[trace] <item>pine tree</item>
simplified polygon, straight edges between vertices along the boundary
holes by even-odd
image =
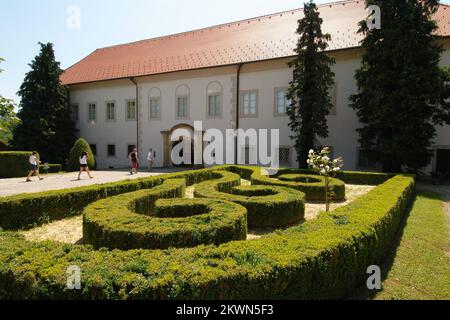
[[[27,73],[18,93],[21,98],[20,109],[18,115],[22,122],[14,131],[14,138],[12,144],[16,150],[38,150],[42,160],[57,163],[65,163],[65,160],[75,139],[75,133],[74,124],[70,119],[70,111],[68,105],[68,92],[66,87],[61,84],[60,77],[62,73],[59,62],[55,61],[55,57],[52,43],[45,44],[39,43],[41,47],[40,53],[35,58],[30,65],[31,70]]]
[[[321,26],[323,21],[314,2],[310,1],[304,5],[304,17],[298,21],[297,33],[299,37],[296,50],[296,58],[288,64],[293,70],[293,80],[290,84],[287,95],[291,103],[287,111],[290,118],[289,126],[294,134],[291,138],[295,140],[295,146],[300,168],[307,168],[307,162],[309,150],[314,149],[317,138],[326,138],[328,134],[327,117],[332,107],[330,89],[334,83],[334,74],[331,70],[331,66],[335,63],[334,59],[325,53],[328,46],[327,42],[331,39],[331,35],[322,33]]]
[[[382,164],[383,172],[400,172],[403,166],[417,170],[429,164],[432,156],[430,149],[432,141],[436,134],[435,126],[450,122],[450,109],[445,100],[449,95],[449,87],[445,84],[450,79],[448,71],[439,67],[440,57],[443,51],[435,34],[438,26],[433,19],[440,2],[436,0],[423,1],[419,0],[387,0],[377,1],[367,0],[365,5],[378,5],[381,10],[381,29],[369,29],[365,21],[360,22],[360,30],[365,36],[362,45],[364,52],[361,65],[356,74],[358,93],[350,97],[351,105],[356,112],[363,126],[359,130],[361,148],[368,151],[366,153]]]

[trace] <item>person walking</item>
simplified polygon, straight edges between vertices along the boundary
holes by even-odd
[[[35,174],[38,176],[39,180],[43,180],[39,173],[39,165],[37,157],[37,152],[33,152],[30,156],[29,158],[30,170],[26,180],[26,182],[31,182],[31,177]]]
[[[148,172],[151,172],[153,167],[154,161],[156,157],[156,153],[154,152],[152,148],[150,148],[148,154],[147,161],[148,159]]]
[[[80,158],[79,157],[80,166],[80,170],[78,176],[78,180],[81,180],[81,175],[83,171],[86,171],[90,179],[91,179],[95,178],[90,174],[88,163],[88,153],[84,151],[83,153],[82,151]]]
[[[131,161],[131,169],[130,173],[131,175],[139,173],[138,172],[139,164],[137,148],[134,148],[132,152],[129,154],[129,158]]]

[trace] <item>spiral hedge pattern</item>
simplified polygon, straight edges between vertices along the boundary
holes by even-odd
[[[273,177],[260,174],[252,174],[252,184],[257,185],[270,185],[287,187],[304,192],[308,201],[325,201],[326,194],[325,187],[325,178],[319,175],[305,174],[301,172],[296,172],[291,169],[286,170],[281,170]],[[345,183],[337,178],[332,178],[329,183],[330,199],[337,201],[344,200],[345,198]]]
[[[84,211],[83,228],[83,243],[91,244],[96,248],[120,249],[124,250],[135,249],[159,249],[191,247],[203,244],[219,244],[235,240],[245,240],[247,235],[247,217],[245,208],[231,202],[200,199],[179,199],[184,196],[185,180],[180,179],[166,180],[162,185],[149,190],[143,190],[124,194],[98,201],[88,206]]]
[[[4,230],[0,232],[0,298],[5,299],[281,299],[341,299],[365,281],[367,265],[379,264],[390,249],[393,239],[415,196],[415,177],[404,175],[392,176],[368,174],[367,180],[380,183],[376,188],[352,203],[329,213],[323,213],[315,220],[269,234],[257,240],[224,242],[185,248],[116,250],[98,249],[90,245],[70,245],[50,241],[31,243],[14,231],[40,222],[43,216],[55,220],[72,213],[67,208],[85,211],[86,220],[95,221],[95,205],[107,205],[109,200],[123,193],[124,210],[110,217],[115,219],[128,212],[152,219],[168,219],[189,218],[202,215],[210,203],[233,205],[244,213],[245,207],[227,200],[204,198],[191,200],[178,198],[184,186],[209,182],[217,187],[216,192],[226,192],[216,183],[230,172],[252,181],[262,179],[259,168],[236,166],[225,166],[214,168],[117,183],[13,197],[0,198],[0,225]],[[82,290],[70,290],[66,289],[68,266],[78,265],[82,272]],[[230,194],[242,196],[273,196],[272,191],[237,187],[232,183],[223,188],[233,190]],[[363,184],[364,173],[343,172],[340,178],[344,181],[358,181]],[[158,187],[166,199],[155,201],[151,195]],[[194,208],[181,216],[179,208],[193,204]],[[159,210],[160,217],[147,215]],[[203,201],[197,209],[194,200]]]
[[[222,178],[216,180],[203,182],[196,186],[195,191],[195,197],[203,198],[227,200],[239,204],[247,209],[248,213],[248,224],[252,227],[281,227],[297,223],[304,219],[305,204],[305,194],[291,188],[272,186],[240,186],[240,176],[236,174],[224,171],[216,171]]]

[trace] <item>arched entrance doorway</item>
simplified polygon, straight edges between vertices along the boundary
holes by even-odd
[[[187,124],[180,124],[175,126],[171,129],[167,131],[162,131],[163,144],[164,162],[164,167],[173,167],[177,166],[184,167],[194,167],[194,144],[192,140],[194,136],[194,129],[191,125]],[[187,148],[189,153],[186,157],[191,159],[190,164],[186,164],[182,163],[181,165],[175,165],[172,160],[172,152],[177,145],[181,149],[181,145],[178,145],[184,141],[189,143],[191,147]],[[175,130],[179,130],[177,129],[182,129],[186,132],[186,136],[181,137],[176,141],[171,141],[172,136]],[[187,150],[180,151],[179,156],[182,157],[186,155],[183,154]]]

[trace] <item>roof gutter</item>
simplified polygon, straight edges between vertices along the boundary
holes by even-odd
[[[128,79],[135,85],[136,91],[135,103],[136,113],[136,147],[138,151],[138,155],[139,153],[139,95],[138,84],[135,79],[134,77]]]

